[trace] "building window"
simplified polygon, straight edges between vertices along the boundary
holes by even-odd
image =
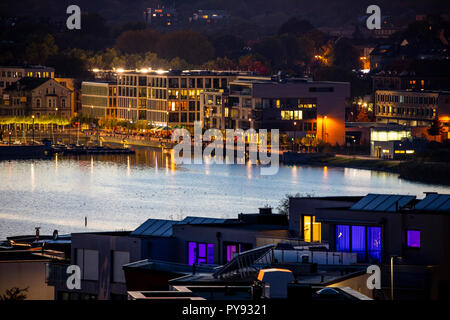
[[[65,108],[65,99],[62,99],[61,103],[61,107],[64,108]]]
[[[232,260],[236,254],[252,249],[252,245],[247,243],[229,242],[224,242],[223,246],[224,250],[224,254],[223,258],[227,259],[224,261],[228,262]]]
[[[303,217],[303,229],[304,241],[307,242],[320,242],[321,240],[321,223],[315,221],[315,216],[312,216],[306,215],[304,216]]]
[[[339,251],[350,251],[350,227],[347,225],[337,225],[336,228],[336,250]]]
[[[406,233],[407,241],[407,247],[410,248],[420,248],[420,231],[416,230],[407,230],[407,235]]]
[[[80,249],[76,249],[76,264],[80,267],[83,280],[91,280],[98,281],[99,275],[99,254],[97,250]]]
[[[367,227],[367,249],[369,257],[369,258],[373,259],[377,261],[380,261],[381,257],[381,227]]]
[[[241,251],[241,244],[237,244],[235,245],[227,245],[226,248],[226,261],[228,262],[232,260],[234,256],[235,253],[240,253]]]
[[[41,105],[40,101],[41,103],[40,99],[37,99],[36,102],[36,107],[39,108],[40,108],[40,103]]]
[[[126,251],[113,251],[112,254],[112,269],[113,267],[112,276],[112,281],[116,283],[125,283],[125,277],[124,272],[122,268],[122,266],[130,262],[130,253]]]
[[[188,265],[199,264],[214,264],[214,244],[201,243],[193,242],[188,242]]]
[[[351,229],[351,235],[352,239],[351,244],[351,250],[352,252],[356,252],[358,256],[358,259],[362,261],[365,260],[366,245],[365,240],[365,227],[363,226],[352,226]]]
[[[344,225],[336,225],[336,251],[354,252],[357,253],[358,261],[367,261],[367,259],[371,260],[380,261],[381,257],[381,227],[352,226]]]

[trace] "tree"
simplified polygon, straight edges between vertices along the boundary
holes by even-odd
[[[28,287],[21,289],[17,287],[12,287],[14,288],[8,289],[6,290],[4,294],[0,294],[0,301],[22,300],[25,300],[26,298],[26,294],[24,294],[28,291]]]
[[[176,58],[184,59],[189,64],[199,65],[213,58],[214,54],[214,48],[204,35],[197,32],[181,30],[164,34],[160,39],[157,45],[157,52],[160,57],[170,60]]]
[[[348,39],[343,39],[338,41],[334,47],[334,52],[333,50],[334,55],[333,59],[334,65],[345,68],[350,70],[355,69],[360,69],[360,54],[357,48],[352,45]]]
[[[296,195],[290,194],[285,194],[285,195],[280,201],[278,206],[277,207],[279,214],[283,214],[287,216],[289,215],[289,204],[290,198],[301,197],[303,196],[299,193],[294,194]],[[311,197],[311,195],[307,194],[306,197]]]
[[[147,29],[145,30],[129,30],[124,32],[116,39],[115,43],[115,47],[123,52],[128,53],[144,53],[150,51],[155,52],[159,39],[161,36],[158,32],[151,30]]]
[[[58,51],[58,47],[55,43],[54,37],[49,34],[42,37],[34,35],[30,36],[26,43],[30,44],[26,47],[25,52],[26,58],[28,63],[45,65],[49,56],[56,55]]]
[[[283,43],[279,38],[275,37],[267,37],[262,40],[254,45],[253,49],[255,53],[259,54],[267,59],[271,63],[272,67],[279,65],[285,62],[286,58],[286,51],[285,47]]]
[[[270,69],[267,62],[266,62],[264,58],[258,55],[253,54],[249,54],[239,58],[239,67],[241,70],[254,71],[258,73],[260,75],[266,75],[270,74]]]
[[[370,122],[368,114],[365,108],[361,108],[357,116],[356,122]]]
[[[309,32],[314,29],[314,27],[309,21],[305,20],[298,20],[298,19],[294,17],[292,18],[291,18],[281,25],[278,31],[278,35],[287,34],[292,34],[296,36],[300,36],[305,34]]]
[[[227,34],[229,35],[224,35],[216,37],[211,40],[214,47],[215,55],[218,57],[227,57],[231,59],[235,59],[240,56],[245,45],[245,42],[241,38],[234,35]]]

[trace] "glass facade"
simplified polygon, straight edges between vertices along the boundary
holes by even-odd
[[[372,261],[370,260],[380,261],[381,257],[381,248],[382,244],[381,233],[381,227],[354,226],[344,225],[336,225],[336,251],[353,252],[357,253],[358,261]]]

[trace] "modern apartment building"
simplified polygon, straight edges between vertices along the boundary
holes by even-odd
[[[439,119],[447,123],[450,115],[450,92],[442,91],[416,91],[394,90],[377,90],[375,93],[375,109],[376,121],[382,123],[395,123],[415,127],[429,127],[433,121]]]
[[[84,115],[96,118],[117,118],[117,86],[115,82],[83,82],[81,87],[82,95],[82,108],[81,110]]]
[[[11,85],[20,79],[25,77],[42,78],[54,78],[55,71],[54,68],[47,67],[43,66],[0,66],[0,95],[3,94],[3,91],[7,86]]]
[[[193,128],[194,122],[201,120],[200,111],[200,95],[206,89],[224,89],[240,74],[236,72],[185,71],[184,71],[159,71],[155,72],[130,72],[119,74],[117,78],[117,118],[134,121],[145,120],[156,125],[183,126],[187,128]]]
[[[345,109],[346,101],[350,96],[350,83],[315,81],[309,79],[270,77],[261,77],[241,76],[230,83],[229,102],[229,109],[238,108],[239,116],[239,127],[244,129],[248,128],[263,129],[277,129],[291,137],[304,137],[308,136],[319,139],[332,145],[345,143]]]

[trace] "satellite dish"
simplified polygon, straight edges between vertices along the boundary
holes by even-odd
[[[58,237],[58,230],[54,230],[53,233],[53,240],[56,241]]]

